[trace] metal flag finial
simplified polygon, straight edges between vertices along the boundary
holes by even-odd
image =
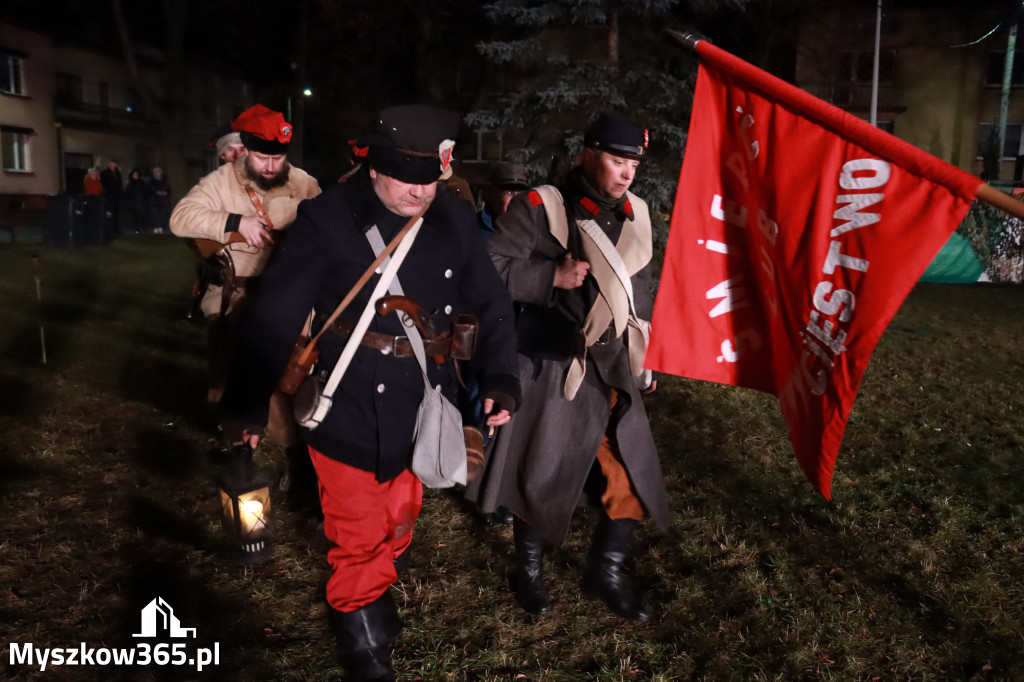
[[[688,49],[695,50],[698,43],[706,38],[696,33],[688,31],[679,31],[668,29],[665,31],[675,40]]]

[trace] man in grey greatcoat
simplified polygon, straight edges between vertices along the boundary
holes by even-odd
[[[652,302],[650,290],[651,226],[645,202],[627,190],[647,149],[647,130],[620,116],[606,112],[586,131],[581,162],[558,187],[538,187],[513,199],[488,242],[489,252],[516,305],[521,409],[497,435],[484,476],[467,492],[487,514],[502,506],[513,512],[517,564],[513,579],[518,602],[529,614],[544,615],[551,604],[541,571],[544,543],[562,544],[575,508],[586,499],[596,503],[598,519],[582,582],[583,593],[606,603],[614,612],[629,619],[648,620],[648,612],[624,585],[623,569],[632,532],[640,521],[648,518],[665,531],[670,517],[658,458],[640,393],[653,391],[657,384],[641,369]]]

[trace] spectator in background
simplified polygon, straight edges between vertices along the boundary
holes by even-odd
[[[103,195],[104,189],[100,175],[100,171],[98,167],[93,167],[88,170],[83,182],[83,190],[86,195]]]
[[[162,234],[167,227],[170,215],[170,192],[169,187],[161,167],[153,167],[152,176],[149,181],[150,197],[150,224],[153,228],[154,233]]]
[[[139,234],[146,225],[150,206],[150,187],[142,177],[139,169],[133,168],[130,173],[128,181],[123,192],[124,203],[128,210],[132,228],[135,234]]]
[[[480,228],[488,238],[494,231],[494,221],[505,213],[512,198],[530,188],[523,164],[500,162],[493,167],[488,184],[482,191],[484,207],[479,214]]]
[[[121,235],[120,214],[120,209],[123,190],[123,179],[116,160],[111,159],[104,170],[100,173],[100,177],[106,199],[106,208],[107,216],[113,229],[113,234]]]

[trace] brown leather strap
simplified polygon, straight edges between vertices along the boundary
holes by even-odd
[[[323,327],[309,342],[300,355],[299,362],[308,362],[320,337],[335,321],[387,257],[394,251],[405,236],[430,207],[429,202],[415,215],[409,219],[405,225],[369,266],[332,313]]]
[[[360,342],[360,345],[378,350],[385,354],[393,354],[397,357],[414,357],[410,340],[405,336],[395,336],[367,330]],[[448,331],[430,340],[423,339],[426,355],[439,355],[444,356],[449,353],[451,345],[451,337]],[[335,320],[329,327],[334,332],[346,339],[354,329],[352,325],[340,320]],[[325,325],[324,329],[329,328]]]
[[[268,230],[274,230],[275,226],[264,209],[263,203],[260,198],[252,188],[247,186],[246,190],[256,211],[258,216]]]

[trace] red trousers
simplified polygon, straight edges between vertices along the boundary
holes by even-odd
[[[327,557],[332,571],[326,589],[327,600],[331,607],[341,612],[352,612],[378,599],[397,578],[394,560],[406,550],[411,542],[413,528],[422,506],[422,483],[409,469],[387,483],[378,483],[374,474],[331,459],[311,447],[310,455],[318,475],[325,534],[332,545]]]

